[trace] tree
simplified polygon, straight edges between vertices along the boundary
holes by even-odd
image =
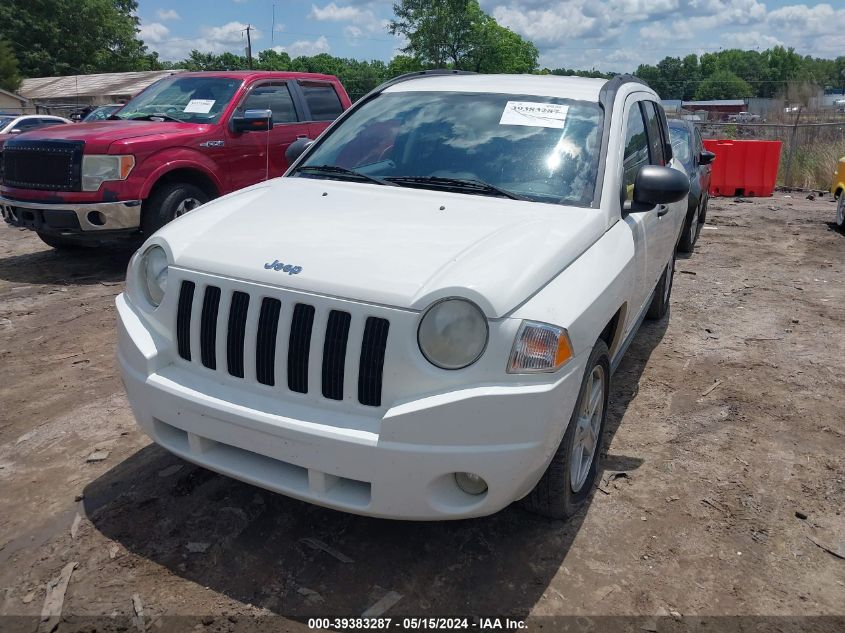
[[[21,80],[18,68],[18,63],[11,46],[5,39],[0,38],[0,88],[13,92],[19,88]]]
[[[0,34],[11,42],[18,60],[21,74],[29,77],[155,69],[161,68],[157,54],[149,52],[138,36],[139,19],[135,14],[138,6],[136,0],[4,0],[0,5]]]
[[[698,100],[739,99],[754,96],[754,91],[750,85],[745,81],[732,72],[727,70],[720,70],[701,82],[694,96]]]
[[[477,0],[402,0],[394,5],[395,18],[388,27],[392,34],[404,36],[409,43],[402,50],[421,65],[429,67],[450,67],[455,69],[482,72],[533,72],[537,67],[538,51],[532,42],[525,40],[512,31],[498,24],[495,19],[482,11]]]
[[[467,64],[471,70],[481,73],[530,73],[536,69],[539,52],[533,43],[522,38],[517,34],[509,29],[498,24],[495,19],[488,15],[483,14],[474,27],[471,40],[472,47],[467,57]]]

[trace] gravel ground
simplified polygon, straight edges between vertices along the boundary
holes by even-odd
[[[0,226],[0,600],[0,629],[34,631],[46,600],[61,595],[62,583],[48,592],[48,582],[71,570],[59,619],[40,624],[42,629],[167,629],[229,630],[263,623],[275,630],[306,630],[309,616],[358,616],[381,599],[398,600],[385,615],[511,615],[546,628],[548,616],[642,616],[615,622],[639,630],[689,628],[703,616],[781,616],[785,619],[748,621],[758,627],[830,630],[845,623],[845,560],[830,552],[845,552],[845,237],[832,226],[835,206],[829,198],[778,195],[753,201],[713,200],[695,255],[678,262],[670,318],[644,325],[613,380],[602,482],[585,512],[566,524],[540,520],[515,505],[489,518],[453,523],[400,523],[346,515],[291,500],[189,465],[152,444],[135,427],[116,368],[113,298],[121,289],[129,252],[58,253],[44,246],[33,233]]]

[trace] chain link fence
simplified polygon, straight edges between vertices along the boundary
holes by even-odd
[[[695,122],[704,139],[766,140],[783,142],[777,185],[800,189],[829,190],[838,159],[845,155],[845,116],[837,121],[815,121],[786,123]]]

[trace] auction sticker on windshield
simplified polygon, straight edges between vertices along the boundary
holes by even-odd
[[[191,99],[182,112],[189,113],[198,113],[205,114],[209,113],[215,102],[215,100],[203,99]]]
[[[569,106],[559,104],[535,102],[508,101],[502,114],[499,125],[514,125],[563,129],[565,124]]]

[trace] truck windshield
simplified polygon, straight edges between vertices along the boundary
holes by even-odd
[[[130,101],[114,116],[123,120],[147,119],[160,114],[164,120],[197,123],[216,123],[243,81],[235,78],[183,77],[176,75],[158,81],[147,88]]]
[[[313,178],[332,178],[396,184],[402,186],[459,191],[463,193],[508,197],[579,206],[590,206],[594,197],[600,150],[603,112],[597,103],[529,95],[410,91],[384,92],[358,108],[326,136],[292,175]]]

